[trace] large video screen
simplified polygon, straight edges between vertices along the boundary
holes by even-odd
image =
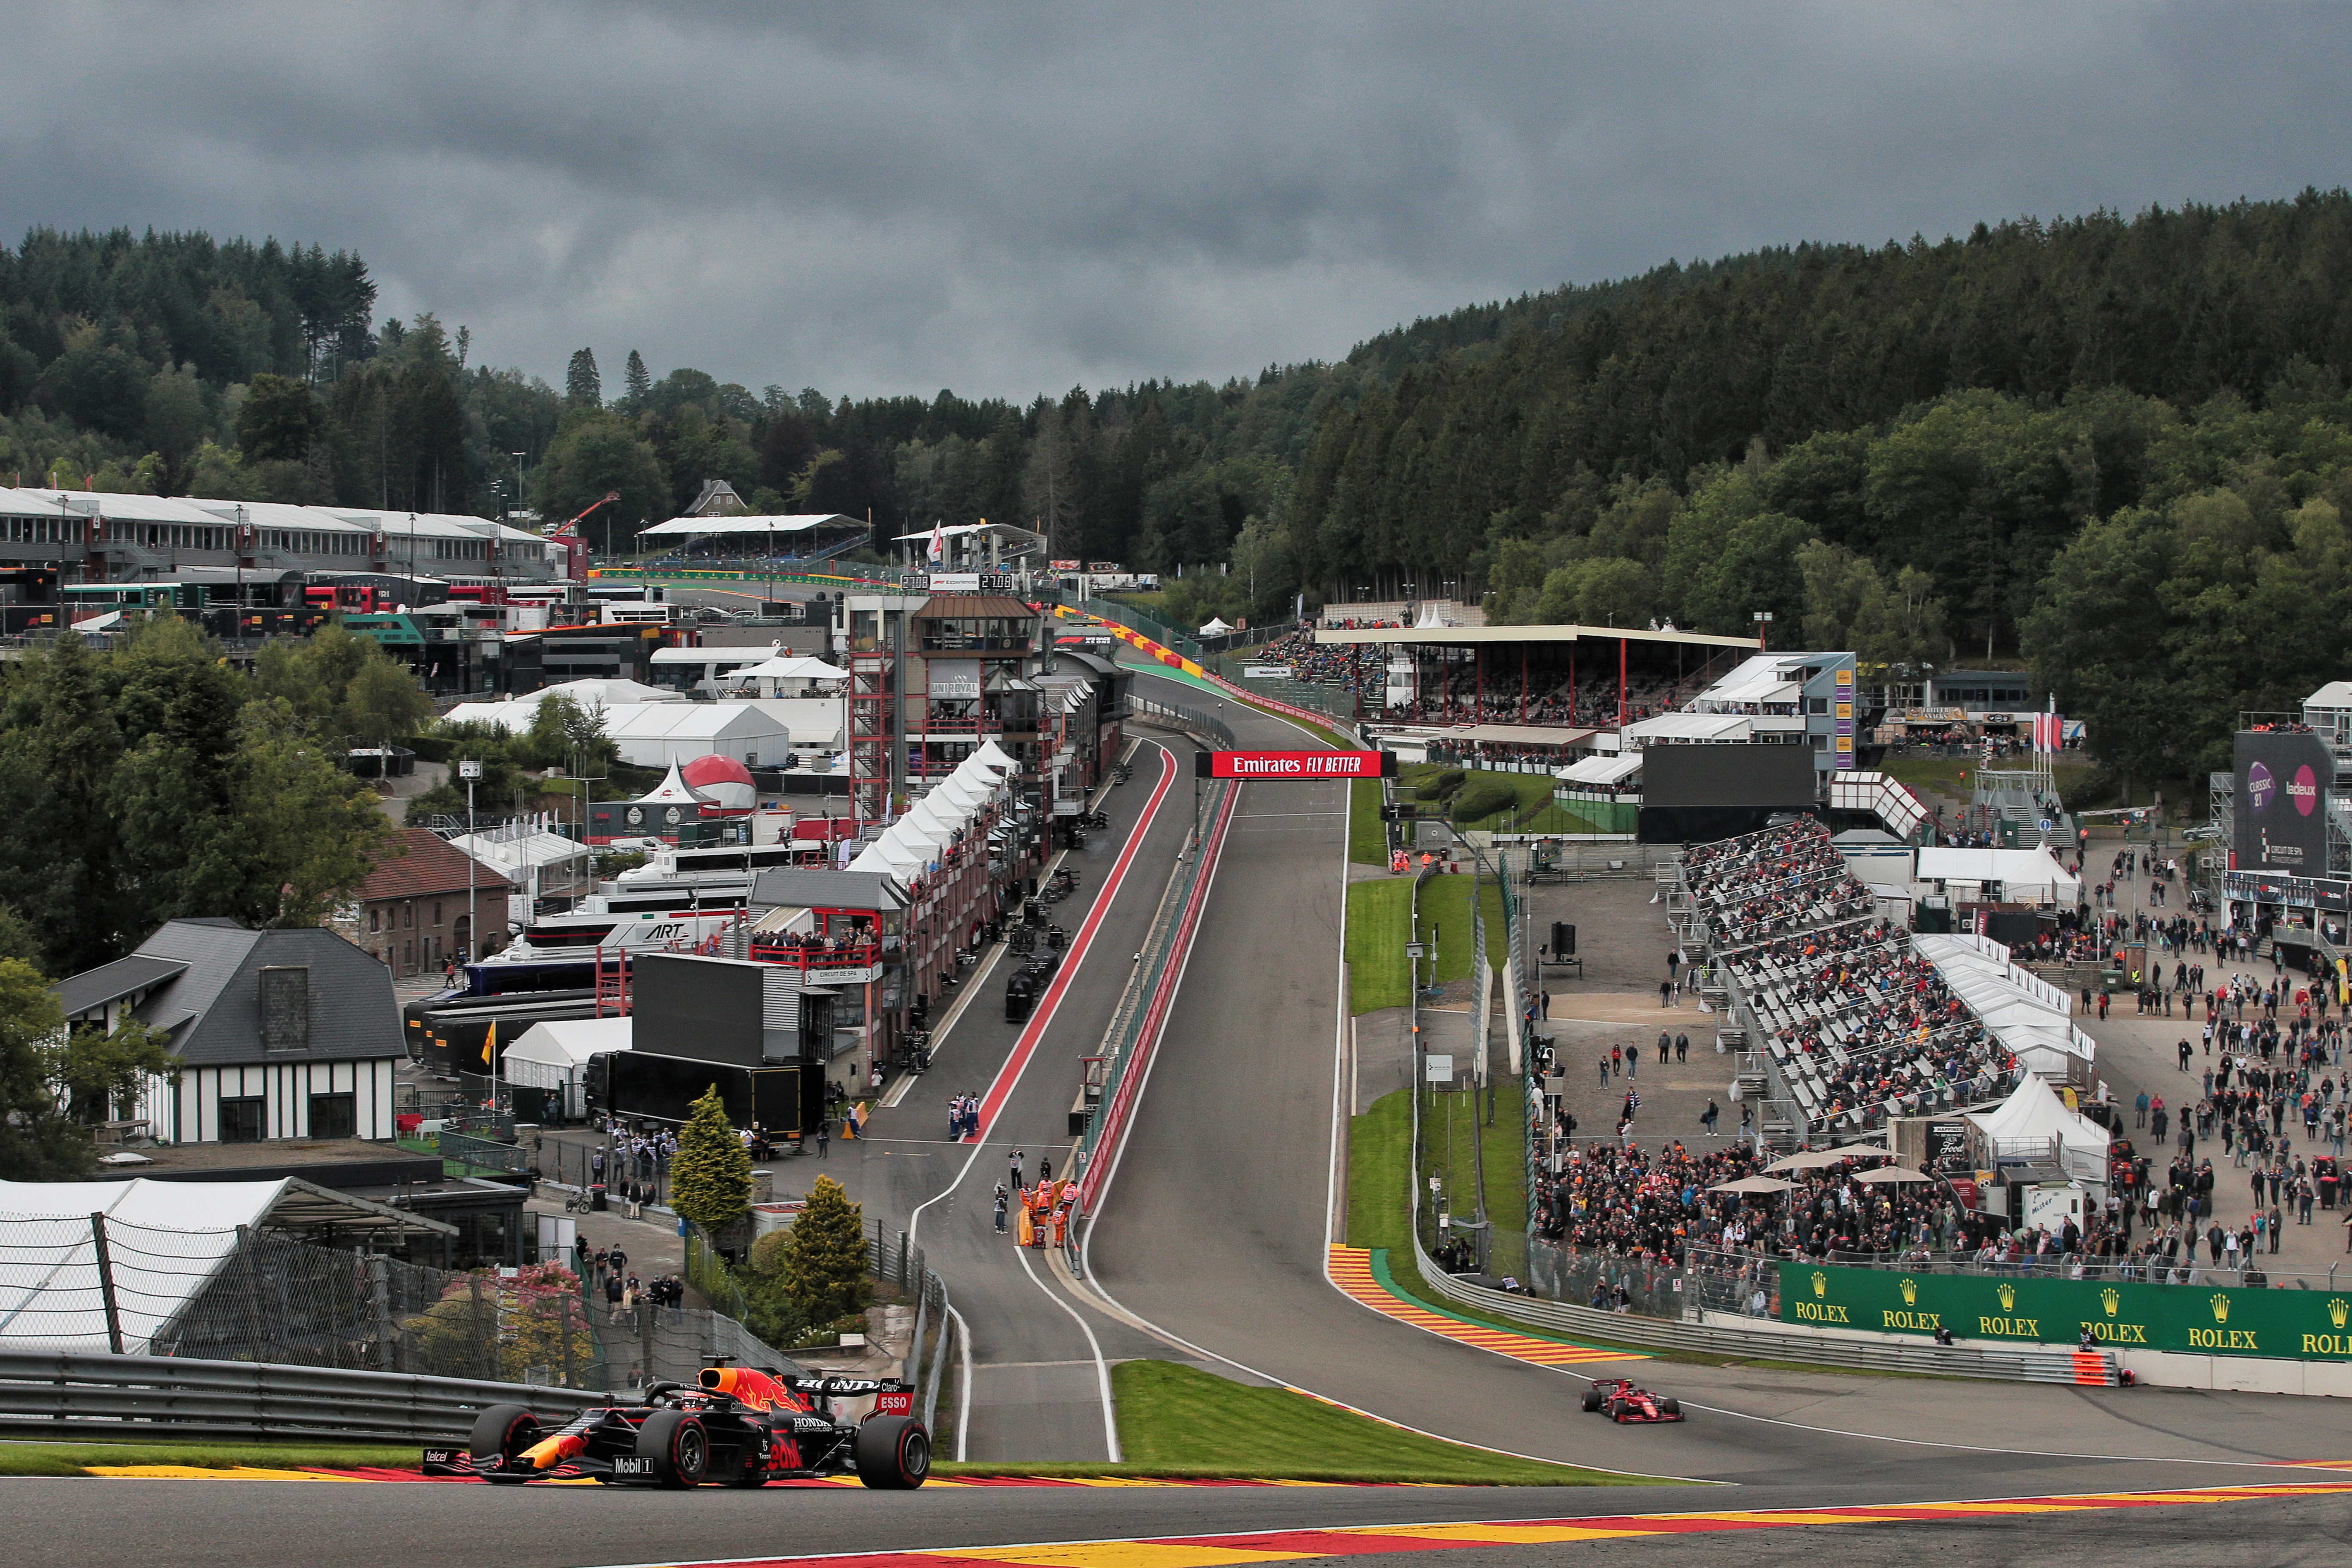
[[[757,1067],[763,1063],[764,964],[690,955],[647,953],[638,955],[633,964],[632,1007],[635,1049],[665,1056]]]
[[[2235,737],[2235,806],[2236,868],[2318,875],[2326,873],[2326,795],[2332,784],[2334,763],[2328,746],[2311,732],[2241,731]]]
[[[1766,806],[1792,809],[1811,805],[1820,792],[1811,752],[1804,746],[1775,743],[1749,743],[1727,745],[1653,745],[1643,752],[1642,800],[1644,807],[1724,806]]]

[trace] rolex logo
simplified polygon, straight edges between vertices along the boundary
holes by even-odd
[[[2216,1323],[2226,1323],[2230,1310],[2230,1299],[2225,1293],[2216,1293],[2210,1299]]]
[[[2013,1286],[2004,1282],[1997,1287],[1997,1293],[2000,1305],[2004,1311],[2013,1310],[2016,1295]]]
[[[2347,1325],[2347,1317],[2352,1317],[2352,1305],[2340,1298],[2336,1298],[2327,1302],[2327,1309],[2334,1326],[2340,1330]]]
[[[1916,1305],[1917,1288],[1915,1279],[1905,1278],[1899,1281],[1899,1288],[1904,1300],[1906,1306]]]
[[[2116,1315],[2119,1310],[2120,1297],[2119,1292],[2110,1286],[2100,1292],[2100,1300],[2105,1312],[2111,1317]]]
[[[1825,1273],[1817,1270],[1811,1275],[1811,1279],[1814,1294],[1817,1298],[1825,1296],[1828,1281]]]

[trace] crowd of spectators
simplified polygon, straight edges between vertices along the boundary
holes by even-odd
[[[1685,852],[1683,882],[1706,933],[1712,963],[1722,984],[1735,989],[1764,1037],[1757,1044],[1801,1111],[1808,1135],[1876,1129],[1893,1116],[1978,1104],[2005,1095],[2020,1080],[2021,1066],[1899,930],[1873,918],[1874,900],[1849,870],[1822,823],[1809,817]]]
[[[1312,629],[1301,629],[1267,642],[1251,655],[1252,661],[1289,666],[1296,680],[1328,686],[1350,692],[1377,709],[1382,700],[1385,678],[1385,649],[1367,645],[1317,645]]]

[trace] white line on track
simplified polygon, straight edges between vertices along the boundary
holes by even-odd
[[[987,1131],[1020,1083],[1046,1029],[1070,987],[1071,981],[1108,912],[1114,896],[1138,855],[1150,827],[1171,789],[1176,772],[1173,753],[1162,747],[1163,773],[1150,800],[1142,811],[1111,877],[1104,883],[1060,966],[1044,1005],[1016,1041],[1013,1052],[982,1098],[982,1121],[964,1165],[940,1192],[910,1211],[908,1243],[914,1244],[923,1211],[957,1191],[988,1144]]]
[[[968,1445],[972,1373],[971,1356],[971,1337],[968,1326],[959,1310],[950,1304],[948,1310],[958,1333],[961,1372],[957,1423],[956,1462],[964,1462]]]
[[[1087,1321],[1056,1290],[1037,1278],[1027,1256],[1029,1248],[1015,1246],[1014,1250],[1025,1277],[1080,1327],[1093,1355],[1097,1376],[1108,1463],[1122,1463],[1122,1455],[1117,1429],[1114,1399],[1108,1366],[1096,1334]]]

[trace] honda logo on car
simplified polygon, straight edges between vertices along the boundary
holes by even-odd
[[[1210,761],[1204,776],[1222,779],[1283,780],[1377,778],[1394,775],[1394,753],[1382,751],[1359,752],[1217,752],[1203,753]]]

